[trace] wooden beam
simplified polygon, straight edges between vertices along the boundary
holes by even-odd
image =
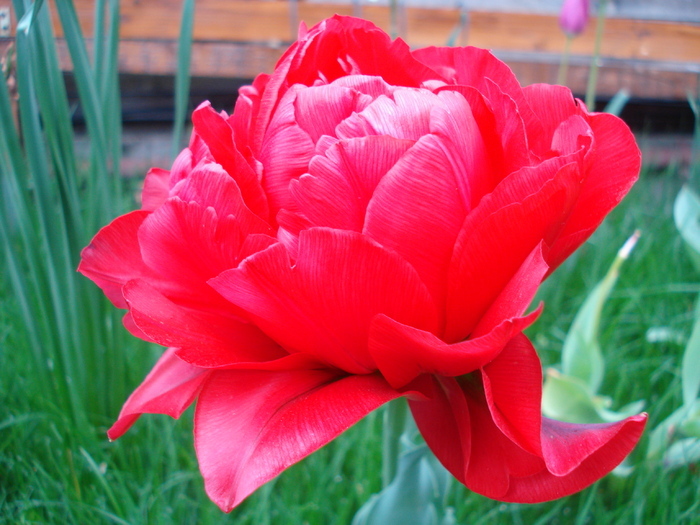
[[[298,2],[296,11],[291,10],[289,2],[278,0],[197,0],[196,5],[192,59],[192,74],[196,76],[251,78],[260,72],[270,72],[286,46],[294,39],[296,23],[302,19],[310,26],[335,13],[350,14],[353,6]],[[683,99],[688,89],[697,93],[700,70],[700,25],[610,18],[606,21],[601,58],[600,95],[612,95],[621,87],[626,87],[637,97]],[[473,11],[468,13],[464,26],[460,27],[460,12],[455,9],[408,8],[405,12],[405,38],[411,46],[445,45],[450,35],[461,28],[456,44],[490,48],[514,68],[523,84],[555,81],[559,54],[564,46],[565,38],[554,16],[533,14]],[[176,64],[176,47],[181,15],[178,3],[171,0],[121,0],[121,42],[119,59],[120,69],[124,73],[174,75]],[[583,91],[594,40],[594,24],[589,24],[588,30],[573,40],[569,85],[577,92]],[[94,17],[94,0],[74,0],[84,34],[91,37]],[[362,16],[389,31],[389,9],[385,6],[362,6]],[[61,50],[62,68],[71,69],[67,52]],[[56,33],[61,36],[60,24],[55,20]],[[9,5],[11,0],[0,0],[0,6]]]

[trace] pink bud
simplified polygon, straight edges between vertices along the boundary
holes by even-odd
[[[588,20],[589,8],[589,0],[565,0],[560,14],[559,21],[561,27],[567,34],[574,35],[580,34],[585,28]]]

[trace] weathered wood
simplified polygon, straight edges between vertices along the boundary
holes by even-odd
[[[251,78],[260,72],[270,72],[284,48],[295,38],[297,22],[303,20],[310,26],[334,13],[351,14],[352,5],[299,2],[295,11],[288,2],[279,0],[197,0],[196,5],[192,59],[192,74],[196,76]],[[599,83],[599,94],[613,95],[620,87],[626,87],[636,97],[682,99],[688,89],[697,93],[700,70],[700,25],[611,18],[606,21],[601,58],[602,66]],[[456,42],[459,46],[468,44],[492,49],[515,69],[523,84],[555,81],[558,61],[565,39],[555,16],[538,14],[470,11]],[[176,45],[181,18],[179,3],[171,0],[121,0],[121,42],[119,58],[120,70],[125,73],[172,75],[176,66]],[[411,46],[444,45],[460,24],[460,12],[455,9],[406,8],[405,13],[405,38]],[[572,64],[568,84],[576,91],[583,92],[594,39],[594,23],[571,44]],[[94,14],[94,0],[74,0],[84,33],[91,37]],[[387,6],[364,5],[362,15],[388,31],[390,18]],[[60,52],[62,67],[68,71],[72,65],[64,49]],[[56,21],[56,33],[61,36],[60,24]],[[9,5],[10,0],[0,0],[0,6]]]
[[[289,15],[294,12],[287,1],[215,0],[197,0],[193,35],[194,41],[211,42],[263,42],[267,43],[290,42],[295,38],[294,24]],[[611,18],[606,21],[601,56],[612,58],[664,60],[700,63],[700,25]],[[471,11],[459,43],[506,51],[532,51],[558,53],[564,48],[565,36],[559,27],[556,16],[536,14]],[[170,0],[121,0],[121,38],[125,40],[177,40],[181,15]],[[455,9],[406,8],[406,40],[414,47],[445,44],[459,23],[460,12]],[[299,2],[298,17],[310,26],[335,13],[351,15],[353,6]],[[589,24],[585,32],[573,40],[572,54],[592,55],[596,24]],[[74,0],[85,34],[92,35],[94,0]],[[389,7],[375,5],[362,7],[363,16],[389,31]],[[59,24],[55,25],[60,36]]]

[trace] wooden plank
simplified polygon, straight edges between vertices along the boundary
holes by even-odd
[[[197,0],[193,38],[197,41],[281,43],[292,41],[295,35],[289,2],[277,0],[263,1],[239,0]],[[700,25],[611,18],[606,21],[602,52],[603,57],[700,63]],[[470,11],[460,44],[507,51],[559,53],[564,47],[565,37],[558,25],[556,16],[536,14]],[[171,0],[121,0],[121,37],[125,40],[177,40],[180,22],[180,13]],[[459,22],[459,11],[455,9],[406,8],[406,40],[414,47],[445,44]],[[352,6],[299,2],[298,17],[310,26],[335,13],[351,14]],[[572,41],[572,54],[592,55],[595,35],[595,24],[589,24],[585,32]],[[362,15],[385,30],[389,29],[389,9],[385,6],[372,5],[362,7]],[[86,35],[92,35],[93,0],[74,0]]]
[[[278,0],[197,0],[195,17],[192,74],[196,76],[251,78],[260,72],[270,72],[276,61],[295,34],[295,14],[310,26],[336,12],[350,14],[352,6],[302,2],[298,3],[296,12],[290,10],[290,2]],[[683,99],[687,90],[698,93],[698,75],[700,71],[700,25],[609,18],[606,22],[599,87],[599,94],[611,96],[621,87],[627,87],[636,97]],[[490,48],[514,68],[523,84],[555,81],[558,61],[565,39],[554,16],[535,14],[471,11],[457,44]],[[170,0],[121,0],[121,42],[119,59],[120,71],[133,74],[170,75],[175,73],[177,39],[181,15],[178,3]],[[428,9],[410,8],[405,11],[406,40],[413,46],[444,45],[459,23],[459,11],[454,9]],[[577,93],[584,90],[594,37],[594,23],[572,43],[572,64],[568,83]],[[92,35],[94,0],[74,0],[85,35]],[[389,11],[386,6],[364,5],[361,14],[384,29],[389,30]],[[60,51],[62,67],[68,71],[72,66],[64,47]],[[0,0],[0,6],[9,5],[10,0]],[[56,23],[56,31],[60,35],[60,24]],[[13,13],[13,30],[17,22]]]

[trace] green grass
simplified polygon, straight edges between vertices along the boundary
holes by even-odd
[[[0,313],[0,523],[127,523],[348,524],[355,511],[381,485],[381,414],[371,415],[331,444],[291,468],[253,495],[229,515],[224,515],[205,496],[192,445],[191,411],[176,422],[164,416],[145,416],[122,439],[110,444],[105,434],[127,392],[94,381],[85,395],[113,397],[112,408],[88,411],[83,428],[78,428],[66,405],[71,400],[46,395],[47,389],[37,380],[36,361],[29,348],[30,342],[18,327],[22,320],[7,282],[1,282]],[[636,227],[644,231],[640,243],[624,267],[616,289],[605,308],[601,339],[608,366],[602,393],[613,397],[617,407],[640,398],[647,399],[651,429],[681,404],[679,369],[682,348],[672,343],[647,343],[644,334],[650,326],[669,326],[688,334],[700,281],[684,251],[671,219],[671,204],[680,184],[676,171],[645,173],[624,203],[616,209],[590,240],[545,283],[538,297],[546,302],[545,312],[530,332],[546,365],[557,364],[564,335],[587,292],[604,275],[618,248]],[[567,524],[604,523],[692,523],[700,513],[700,479],[692,468],[668,472],[643,460],[645,440],[631,458],[637,467],[629,478],[607,477],[582,493],[550,503],[534,505],[503,504],[476,495],[454,482],[449,496],[459,523]],[[136,386],[159,352],[122,334],[115,345],[103,350],[125,363],[125,389]],[[87,347],[78,350],[90,367],[99,366],[94,358],[95,348]],[[87,376],[102,377],[99,370],[86,369]]]

